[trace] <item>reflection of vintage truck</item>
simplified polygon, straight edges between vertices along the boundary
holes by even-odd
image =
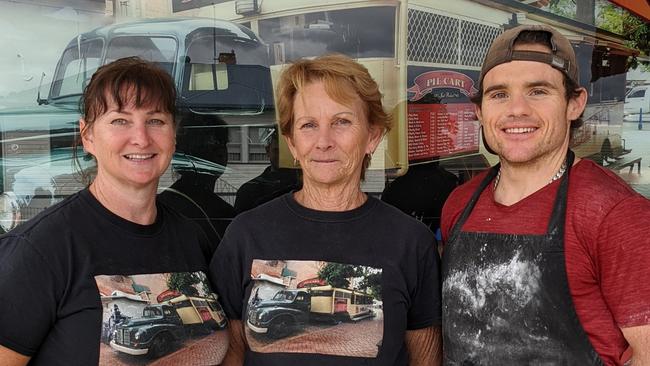
[[[213,330],[224,329],[227,323],[224,313],[217,301],[211,298],[191,297],[181,295],[162,304],[148,305],[143,309],[142,317],[130,319],[116,326],[110,346],[118,351],[133,355],[146,355],[152,358],[157,358],[167,353],[173,348],[174,344],[181,341],[194,332],[207,333]]]
[[[72,146],[78,134],[79,100],[83,89],[96,69],[100,66],[122,57],[137,56],[156,63],[170,73],[175,81],[178,92],[179,143],[185,135],[192,145],[205,145],[205,139],[228,141],[228,135],[241,136],[241,126],[254,130],[255,125],[272,125],[275,119],[267,46],[247,28],[227,21],[198,18],[170,18],[109,25],[81,34],[70,41],[59,60],[46,99],[39,96],[33,105],[17,109],[4,109],[0,111],[0,232],[5,232],[83,187],[74,173]],[[198,158],[179,147],[172,163],[174,172],[191,170],[203,174],[222,175],[226,161],[204,156]],[[236,147],[229,148],[230,157],[225,152],[226,159],[237,160]],[[92,159],[81,163],[84,168],[92,166]]]
[[[305,325],[311,320],[318,321],[356,321],[374,316],[373,305],[373,297],[365,293],[353,290],[333,287],[328,285],[313,287],[308,289],[280,290],[270,299],[266,300],[253,299],[248,309],[247,325],[254,333],[267,335],[273,338],[283,338]]]

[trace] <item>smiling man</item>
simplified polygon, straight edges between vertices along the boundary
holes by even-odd
[[[571,129],[580,126],[588,92],[579,84],[579,74],[575,54],[569,40],[550,27],[527,25],[508,30],[498,37],[490,47],[481,71],[479,91],[474,100],[486,147],[499,155],[500,164],[455,190],[447,201],[442,213],[442,226],[445,243],[443,258],[443,307],[444,363],[450,365],[622,365],[621,356],[629,345],[633,349],[633,365],[650,365],[650,283],[638,280],[650,278],[650,201],[635,192],[613,173],[589,161],[576,158],[569,148]]]

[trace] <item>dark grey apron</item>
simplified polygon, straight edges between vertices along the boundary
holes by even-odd
[[[602,365],[602,362],[590,343],[577,317],[570,294],[565,266],[564,245],[564,231],[570,167],[575,159],[570,150],[567,157],[568,168],[561,180],[546,235],[520,235],[465,232],[461,230],[483,190],[491,184],[499,169],[498,165],[491,170],[474,193],[451,233],[443,255],[443,311],[444,365]]]

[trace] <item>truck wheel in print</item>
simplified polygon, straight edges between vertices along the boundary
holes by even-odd
[[[334,320],[334,324],[338,324],[342,323],[351,322],[352,320],[348,312],[346,311],[342,312],[339,312],[334,314],[333,318]]]
[[[219,324],[216,320],[212,319],[212,320],[205,322],[204,325],[206,325],[209,330],[214,331],[222,329],[219,325]]]
[[[172,347],[173,339],[169,334],[163,333],[156,336],[152,342],[147,354],[148,358],[154,359],[162,356],[170,352]]]
[[[294,322],[292,318],[288,316],[282,316],[275,319],[269,328],[269,335],[271,338],[278,339],[283,338],[291,334],[293,330]]]

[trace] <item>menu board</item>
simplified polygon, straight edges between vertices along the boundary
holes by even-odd
[[[414,104],[408,106],[408,156],[410,161],[427,159],[437,157],[442,157],[464,152],[474,152],[478,150],[479,138],[479,127],[474,111],[474,106],[470,103],[460,103],[456,104]]]
[[[449,70],[439,70],[421,67],[409,67],[409,80],[408,127],[408,157],[410,162],[430,160],[453,155],[478,152],[479,146],[479,124],[474,111],[474,106],[469,99],[470,95],[476,92],[472,76],[478,77],[473,71],[462,72]]]

